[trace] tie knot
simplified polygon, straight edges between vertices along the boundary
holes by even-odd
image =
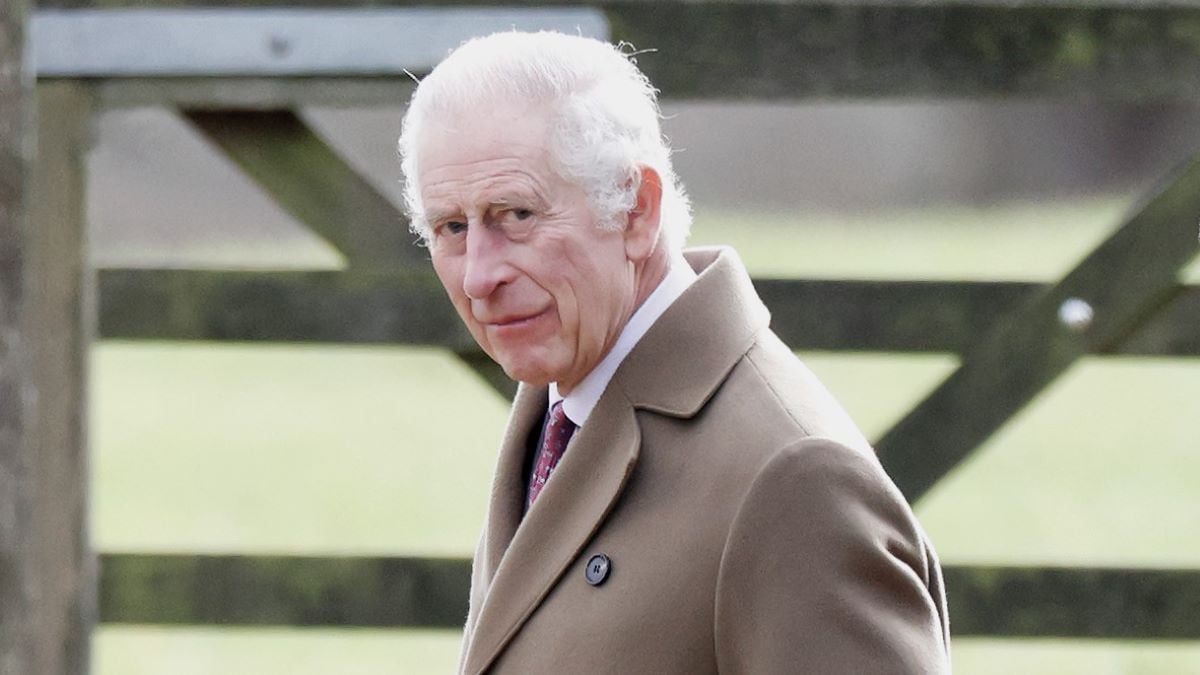
[[[562,401],[560,400],[551,407],[547,428],[547,433],[565,428],[569,428],[574,431],[575,426],[573,422],[566,416]]]

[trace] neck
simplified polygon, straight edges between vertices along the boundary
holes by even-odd
[[[671,264],[671,257],[661,245],[642,263],[640,270],[635,269],[635,294],[634,311],[641,307],[645,300],[658,286],[666,276]]]

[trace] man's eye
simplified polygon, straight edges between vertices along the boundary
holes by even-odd
[[[529,209],[514,209],[512,213],[516,219],[521,220],[525,220],[533,216],[533,212]]]
[[[443,224],[441,228],[446,234],[455,235],[466,231],[467,227],[467,223],[460,221],[448,221]]]

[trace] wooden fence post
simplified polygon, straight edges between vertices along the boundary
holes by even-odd
[[[89,636],[96,619],[96,557],[91,549],[88,516],[89,509],[86,396],[88,352],[94,324],[93,277],[86,258],[84,204],[86,176],[85,156],[90,145],[91,89],[76,80],[39,82],[36,90],[37,150],[29,180],[29,234],[26,241],[26,288],[22,328],[31,364],[30,375],[37,393],[26,441],[32,452],[32,549],[37,585],[33,615],[35,636],[32,673],[82,674],[89,670]]]
[[[29,364],[19,328],[23,295],[25,192],[30,150],[27,134],[30,79],[25,73],[22,57],[29,8],[26,0],[11,0],[0,4],[0,675],[15,675],[31,671],[32,618],[35,573],[29,549],[31,513],[30,459],[27,440],[29,409],[26,393],[29,385]]]
[[[84,673],[88,671],[90,630],[95,618],[95,562],[88,545],[83,398],[90,305],[83,245],[83,138],[78,131],[86,128],[87,98],[75,84],[57,82],[43,102],[42,156],[33,161],[32,75],[22,60],[29,9],[27,0],[6,0],[0,7],[0,675]]]

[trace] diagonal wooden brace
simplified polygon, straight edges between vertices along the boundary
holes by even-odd
[[[407,218],[291,110],[250,111],[246,110],[208,111],[191,110],[183,115],[295,218],[338,248],[346,258],[347,266],[356,272],[383,272],[426,284],[433,278],[426,251],[414,243],[415,237],[408,232]],[[501,394],[511,397],[515,387],[488,358],[471,349],[455,349],[456,355]],[[406,324],[420,324],[426,317],[410,314]],[[377,312],[359,318],[374,326]],[[448,305],[443,297],[438,302]]]
[[[184,117],[293,217],[329,242],[343,253],[348,269],[431,277],[427,252],[415,244],[404,215],[352,167],[292,110],[241,110],[207,111],[192,110],[183,112]]]
[[[1084,354],[1114,352],[1145,322],[1183,290],[1176,276],[1200,249],[1197,238],[1200,221],[1200,155],[1196,155],[1132,217],[1059,282],[1034,296],[1024,305],[997,320],[992,330],[965,352],[959,368],[876,443],[882,463],[910,501],[917,500]]]

